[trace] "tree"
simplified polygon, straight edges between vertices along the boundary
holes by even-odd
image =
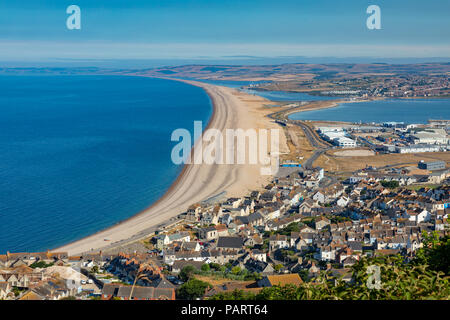
[[[429,233],[425,232],[423,234],[424,239],[423,243],[423,247],[417,250],[415,260],[412,262],[416,265],[428,265],[431,270],[438,271],[443,271],[448,277],[450,274],[450,237],[447,235],[440,240],[438,234],[435,230],[433,233]]]
[[[274,270],[277,272],[279,272],[283,267],[283,265],[281,264],[277,264],[274,266]]]
[[[178,288],[177,293],[177,297],[181,299],[188,300],[192,300],[203,297],[207,288],[211,288],[212,287],[209,283],[195,279],[191,279]]]
[[[216,263],[211,263],[209,264],[210,268],[211,268],[217,271],[220,271],[222,266],[220,264]]]
[[[210,265],[206,264],[203,264],[201,268],[201,270],[205,272],[209,272],[210,270]]]
[[[290,224],[284,228],[280,230],[275,232],[276,234],[289,235],[292,233],[290,232],[299,232],[300,230],[300,223],[296,222]]]
[[[399,182],[397,181],[389,181],[383,180],[380,182],[383,187],[391,189],[394,189],[399,187]]]
[[[48,264],[44,261],[40,260],[40,261],[35,262],[30,265],[29,267],[34,268],[46,268],[54,265],[52,264],[54,263],[50,263]]]
[[[241,271],[240,267],[236,266],[231,269],[232,274],[236,275],[240,275],[239,274]]]
[[[439,299],[446,300],[450,299],[450,279],[441,272],[432,270],[426,265],[416,265],[406,262],[401,255],[370,258],[363,258],[352,267],[352,282],[348,283],[334,277],[328,272],[321,272],[317,279],[304,283],[299,286],[291,285],[264,288],[257,294],[246,296],[247,299],[268,300],[406,300]],[[380,268],[381,289],[372,288],[368,285],[372,281],[373,274],[367,271],[374,265]],[[233,297],[241,297],[243,293],[231,294],[212,297],[214,299],[233,299]]]
[[[301,278],[303,281],[304,282],[308,282],[309,280],[309,271],[307,269],[303,269],[298,272],[298,273]]]
[[[194,274],[196,270],[192,265],[187,265],[180,271],[179,278],[185,282],[191,279]]]

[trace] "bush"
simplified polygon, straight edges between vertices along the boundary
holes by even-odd
[[[182,285],[177,291],[177,298],[187,300],[192,300],[203,297],[207,288],[211,288],[212,287],[209,283],[195,279],[192,279]]]
[[[293,232],[299,232],[300,230],[301,223],[297,222],[293,222],[295,223],[290,223],[289,225],[284,228],[280,230],[275,232],[277,234],[286,235],[290,235],[292,231]]]
[[[210,266],[208,264],[204,264],[203,266],[202,264],[201,270],[204,272],[209,272],[210,270]]]
[[[190,280],[195,273],[196,272],[196,268],[191,265],[187,265],[180,271],[179,278],[184,281],[186,282],[186,281]]]
[[[447,235],[440,240],[437,231],[430,234],[424,232],[423,235],[424,239],[423,244],[423,248],[418,249],[416,253],[416,258],[412,261],[416,265],[428,265],[431,270],[444,272],[448,277],[450,274],[450,237]]]
[[[235,275],[239,275],[241,272],[241,271],[240,267],[236,266],[231,269],[231,273]]]
[[[279,272],[283,267],[283,265],[281,264],[277,264],[274,266],[274,270],[277,272]]]
[[[35,268],[46,268],[54,265],[52,264],[54,263],[51,263],[47,264],[46,262],[41,260],[42,261],[38,261],[33,263],[28,267]]]
[[[217,271],[220,271],[222,267],[220,264],[216,263],[210,263],[209,265],[211,269],[213,269]]]
[[[248,300],[344,300],[406,300],[439,299],[446,300],[450,299],[450,286],[449,277],[438,271],[433,271],[426,265],[415,265],[404,261],[403,257],[398,255],[388,257],[364,258],[352,267],[353,271],[353,282],[347,283],[339,280],[324,272],[314,281],[305,283],[297,287],[296,285],[276,286],[262,289],[258,294],[236,293],[227,293],[214,296],[213,299],[239,299],[244,298]],[[381,289],[370,289],[367,284],[371,275],[367,271],[370,265],[376,265],[380,267]]]
[[[383,187],[391,189],[394,189],[399,187],[399,182],[397,181],[386,181],[384,180],[380,182]]]

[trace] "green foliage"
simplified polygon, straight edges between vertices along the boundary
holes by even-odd
[[[201,270],[205,272],[209,272],[210,270],[210,265],[208,264],[204,264],[203,266],[202,264]]]
[[[178,288],[176,294],[177,294],[177,298],[187,300],[192,300],[203,297],[207,288],[212,288],[211,284],[210,284],[206,282],[195,279],[191,279]]]
[[[228,293],[217,295],[212,299],[232,299],[263,300],[395,300],[450,299],[450,290],[449,277],[440,272],[431,270],[425,265],[414,265],[406,263],[402,257],[398,255],[386,257],[364,258],[353,266],[353,279],[351,283],[347,283],[324,272],[314,281],[304,283],[300,286],[289,285],[264,288],[257,294],[243,293]],[[368,287],[370,274],[366,271],[370,265],[376,265],[380,267],[381,273],[380,277],[382,285],[381,289],[372,289]]]
[[[330,215],[326,217],[331,221],[329,222],[334,224],[347,221],[353,221],[348,217],[334,215]]]
[[[383,187],[391,189],[394,189],[399,187],[399,182],[397,181],[389,181],[383,180],[380,182]]]
[[[280,258],[280,260],[284,261],[288,260],[291,261],[295,261],[298,259],[295,255],[295,252],[292,250],[282,249],[280,250],[279,251],[278,255]]]
[[[40,260],[40,261],[35,262],[28,267],[35,268],[45,268],[53,266],[53,263],[49,263],[48,265],[45,261]]]
[[[15,297],[17,297],[25,290],[20,289],[16,287],[14,287],[12,288],[12,292],[13,292]]]
[[[210,268],[211,269],[215,269],[213,270],[219,271],[221,270],[223,266],[219,265],[221,264],[215,263],[211,263],[209,264]]]
[[[313,217],[303,220],[303,223],[307,225],[308,227],[313,228],[315,227],[315,223],[316,217]]]
[[[231,269],[231,273],[237,275],[241,273],[241,268],[237,266],[236,266]]]
[[[450,237],[447,235],[440,240],[437,231],[429,234],[425,232],[423,234],[424,239],[423,242],[423,247],[417,250],[415,260],[412,262],[417,265],[428,265],[430,269],[436,271],[440,271],[444,273],[448,276],[450,275]]]
[[[283,268],[283,265],[281,264],[278,264],[274,265],[274,269],[277,273],[278,272]]]
[[[61,298],[60,300],[77,300],[76,297],[72,296],[68,296],[68,297]]]
[[[308,282],[310,280],[309,275],[309,271],[306,269],[304,269],[298,272],[298,273],[301,278],[303,281],[304,282]]]
[[[293,232],[298,232],[300,231],[300,227],[302,224],[298,222],[295,222],[290,224],[284,228],[275,232],[275,234],[288,235],[292,234],[290,233]]]
[[[191,265],[187,265],[180,271],[179,278],[184,281],[186,282],[186,281],[190,280],[195,273],[196,272],[196,268]]]

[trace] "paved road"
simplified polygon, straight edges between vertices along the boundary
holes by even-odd
[[[300,127],[304,132],[306,137],[311,145],[312,146],[318,149],[303,163],[302,167],[309,170],[313,169],[313,163],[326,151],[332,148],[328,143],[319,138],[311,128],[303,122],[298,120],[278,119],[277,116],[287,111],[285,110],[277,112],[268,115],[268,117],[279,122],[292,124]]]
[[[309,142],[313,147],[318,148],[306,161],[303,165],[306,169],[311,169],[313,168],[313,164],[323,153],[332,148],[332,147],[329,146],[316,135],[311,128],[302,122],[298,121],[292,121],[291,123],[300,127],[304,132]]]

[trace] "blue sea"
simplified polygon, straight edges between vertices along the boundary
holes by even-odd
[[[450,99],[392,99],[353,103],[342,103],[337,107],[333,108],[302,112],[291,114],[289,118],[295,120],[324,120],[335,121],[375,123],[389,122],[393,121],[397,122],[414,123],[427,123],[427,119],[450,119]]]
[[[177,128],[185,128],[193,132],[193,120],[202,120],[205,127],[212,113],[211,100],[201,88],[174,81],[139,77],[90,75],[86,76],[1,76],[0,82],[0,252],[37,251],[51,249],[81,238],[124,220],[148,207],[165,193],[181,171],[183,167],[174,165],[170,158],[172,147],[177,143],[170,140],[172,131]]]

